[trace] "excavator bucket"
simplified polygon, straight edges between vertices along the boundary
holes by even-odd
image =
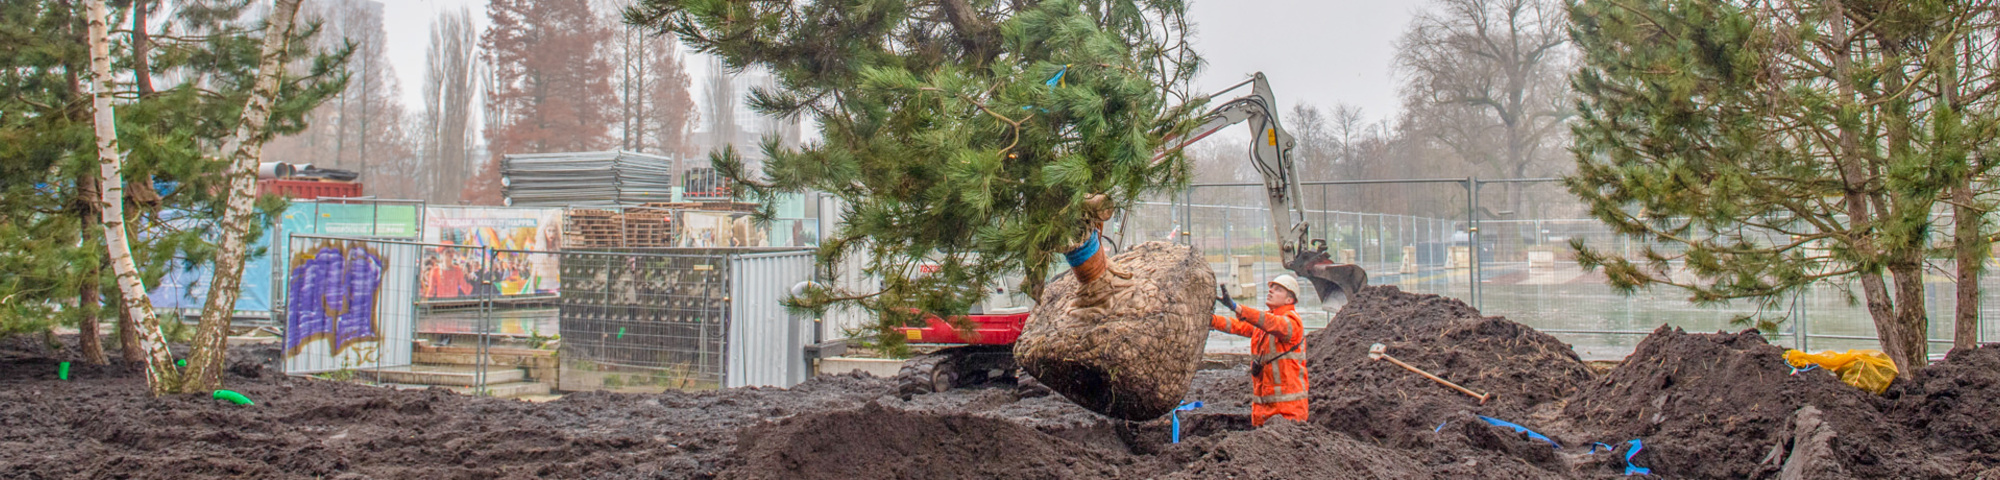
[[[1323,250],[1306,250],[1288,264],[1288,268],[1312,284],[1312,290],[1320,291],[1320,302],[1334,299],[1334,292],[1339,292],[1345,297],[1361,291],[1363,286],[1368,286],[1368,271],[1351,264],[1334,264]]]
[[[1335,298],[1334,293],[1338,291],[1349,298],[1367,284],[1367,274],[1361,267],[1349,264],[1336,264],[1328,260],[1320,259],[1294,271],[1300,276],[1306,278],[1312,283],[1322,302]]]

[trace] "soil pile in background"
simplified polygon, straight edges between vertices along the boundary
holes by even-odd
[[[1643,341],[1626,361],[1573,399],[1563,413],[1575,425],[1611,439],[1641,438],[1646,446],[1633,461],[1663,476],[1691,478],[1759,478],[1790,470],[1814,478],[1953,478],[1959,468],[1938,461],[1923,449],[1919,439],[1881,413],[1891,402],[1843,383],[1830,372],[1815,369],[1794,375],[1782,358],[1784,349],[1771,345],[1753,330],[1732,334],[1691,334],[1664,326]]]
[[[1120,476],[1118,465],[1131,465],[1130,455],[1105,451],[1061,439],[1015,423],[965,414],[936,414],[893,409],[873,403],[859,409],[810,414],[745,429],[738,443],[735,465],[722,473],[722,477],[752,479],[955,478],[1107,478]]]
[[[1363,440],[1419,451],[1417,457],[1430,466],[1443,467],[1469,462],[1483,465],[1477,472],[1491,476],[1499,468],[1540,477],[1568,470],[1547,443],[1527,440],[1511,431],[1494,431],[1475,417],[1484,415],[1530,425],[1549,419],[1545,412],[1557,408],[1562,400],[1593,380],[1592,372],[1562,341],[1501,317],[1485,317],[1461,301],[1436,295],[1407,293],[1393,286],[1372,286],[1355,293],[1326,328],[1307,336],[1312,398],[1312,422]],[[1388,362],[1369,359],[1368,350],[1373,343],[1384,343],[1389,355],[1465,387],[1494,396],[1485,404]]]
[[[1927,449],[1975,465],[2000,465],[2000,394],[2000,348],[2000,344],[1987,344],[1975,349],[1957,349],[1950,351],[1945,360],[1918,372],[1913,381],[1894,383],[1884,396],[1895,399],[1890,415],[1916,432],[1926,434]],[[2000,474],[1987,477],[2000,480]]]

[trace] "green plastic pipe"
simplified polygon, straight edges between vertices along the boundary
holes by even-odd
[[[237,405],[254,405],[254,402],[241,394],[230,390],[217,390],[213,392],[213,399],[227,400]]]
[[[64,380],[69,380],[70,362],[61,362],[59,365],[59,372],[58,370],[59,379]]]

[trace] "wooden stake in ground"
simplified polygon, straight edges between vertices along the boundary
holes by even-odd
[[[220,224],[223,233],[219,244],[208,298],[199,323],[184,389],[188,391],[211,390],[220,387],[220,376],[226,351],[226,330],[238,296],[248,237],[248,228],[254,212],[256,174],[267,132],[266,125],[285,70],[287,43],[295,25],[295,17],[302,0],[277,0],[267,22],[262,46],[257,80],[244,109],[237,129],[225,144],[223,151],[230,152],[230,189],[225,211]]]
[[[123,197],[122,158],[117,144],[109,50],[108,13],[103,0],[86,0],[91,58],[91,78],[88,83],[93,99],[94,128],[100,168],[100,195],[98,199],[105,243],[121,294],[125,311],[139,322],[138,339],[147,356],[146,372],[149,388],[155,395],[174,391],[179,385],[179,372],[174,365],[159,324],[141,281],[131,250],[123,213]]]

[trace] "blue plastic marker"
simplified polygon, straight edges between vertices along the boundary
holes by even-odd
[[[1172,443],[1179,443],[1180,439],[1180,421],[1178,416],[1178,412],[1200,408],[1204,405],[1202,401],[1194,401],[1181,404],[1170,414],[1172,419]]]
[[[1477,417],[1487,423],[1492,425],[1504,427],[1512,429],[1517,432],[1525,432],[1529,438],[1544,441],[1549,443],[1556,448],[1561,448],[1558,443],[1546,436],[1520,425],[1490,417],[1484,416]]]
[[[1624,472],[1626,476],[1635,475],[1651,475],[1652,473],[1649,468],[1639,467],[1631,463],[1631,460],[1643,447],[1641,440],[1636,438],[1626,442],[1632,446],[1625,456],[1626,467]]]

